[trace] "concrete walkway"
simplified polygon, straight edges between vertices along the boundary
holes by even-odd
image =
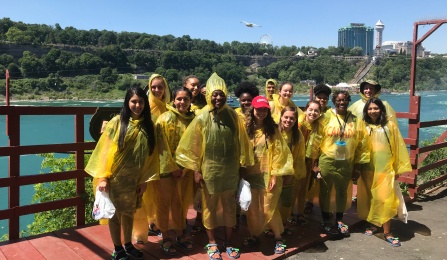
[[[403,259],[407,260],[418,259],[447,259],[447,188],[443,187],[437,191],[422,198],[412,204],[407,204],[409,215],[408,223],[406,224],[396,220],[392,220],[392,233],[400,239],[402,246],[393,248],[388,243],[383,240],[383,233],[379,233],[374,236],[367,236],[363,234],[366,224],[359,225],[351,231],[351,236],[340,240],[329,240],[314,246],[306,250],[288,258],[289,259],[336,259],[340,260],[363,259],[391,259],[396,260]]]

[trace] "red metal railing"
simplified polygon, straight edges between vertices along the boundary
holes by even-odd
[[[84,142],[84,115],[94,114],[97,108],[91,107],[78,107],[74,108],[68,107],[30,107],[0,106],[0,115],[6,115],[6,132],[9,137],[9,142],[8,147],[0,147],[0,156],[6,156],[9,158],[8,163],[8,178],[0,178],[0,187],[8,187],[8,209],[4,210],[0,210],[0,219],[9,219],[9,239],[15,239],[19,238],[19,220],[20,216],[51,210],[75,206],[76,208],[76,225],[80,226],[85,224],[85,202],[81,196],[85,191],[84,178],[87,176],[84,170],[84,151],[94,149],[96,143],[92,142],[88,143]],[[74,139],[74,143],[70,143],[46,145],[38,145],[20,146],[20,117],[24,115],[74,115],[75,126]],[[20,155],[47,153],[59,153],[63,152],[74,152],[76,165],[76,169],[72,171],[54,173],[20,176]],[[76,197],[72,198],[30,205],[20,206],[20,187],[24,185],[64,180],[69,179],[76,179]]]
[[[420,120],[421,97],[415,95],[416,87],[415,81],[416,77],[417,50],[421,45],[423,41],[427,38],[443,24],[447,22],[446,18],[441,20],[428,20],[416,22],[414,24],[413,34],[412,57],[410,81],[410,97],[409,112],[402,112],[396,113],[398,118],[406,118],[409,120],[408,129],[408,138],[405,138],[405,142],[410,145],[410,158],[413,169],[411,173],[407,173],[400,177],[399,181],[407,183],[409,194],[411,199],[415,198],[417,193],[442,182],[447,179],[447,174],[445,173],[439,177],[428,182],[418,185],[417,180],[418,175],[420,174],[447,164],[447,159],[443,159],[431,164],[419,168],[419,166],[431,151],[447,147],[447,143],[444,141],[447,136],[447,131],[442,134],[437,140],[435,144],[424,147],[419,147],[419,129],[422,128],[443,125],[447,125],[447,120],[441,120],[422,122]],[[419,40],[418,37],[418,27],[421,25],[434,25],[431,29],[424,34]]]

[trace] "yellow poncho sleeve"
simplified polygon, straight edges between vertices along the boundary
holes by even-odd
[[[356,140],[358,144],[356,148],[354,160],[354,164],[362,164],[369,163],[370,159],[370,154],[369,137],[363,130],[366,126],[365,127],[364,121],[358,118],[356,119],[357,123]]]
[[[293,161],[294,176],[296,180],[298,180],[305,177],[306,176],[305,153],[305,139],[300,129],[299,132],[299,139],[297,143],[296,144],[292,144],[292,132],[284,132],[284,131],[281,133],[283,138],[288,145],[291,149],[291,150]]]
[[[393,154],[394,160],[393,167],[395,174],[400,175],[406,172],[411,172],[412,168],[408,152],[406,145],[396,124],[391,121],[387,123],[391,134],[390,141],[394,149]]]
[[[159,151],[160,171],[160,175],[164,175],[169,174],[179,168],[175,161],[175,149],[181,136],[176,130],[177,126],[177,121],[175,115],[169,111],[164,113],[158,118],[156,123],[157,141]]]
[[[114,161],[114,157],[116,152],[118,148],[118,143],[120,123],[120,116],[115,116],[107,123],[103,132],[90,158],[85,170],[88,174],[95,178],[109,178],[112,174],[112,165]]]

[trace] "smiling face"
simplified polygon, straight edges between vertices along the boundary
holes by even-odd
[[[263,107],[259,108],[254,108],[254,109],[253,113],[256,120],[256,122],[263,122],[266,117],[268,114],[269,108]]]
[[[200,88],[200,83],[198,78],[188,78],[185,84],[185,87],[189,89],[192,93],[193,97],[196,97],[199,93],[200,91],[199,86]]]
[[[190,97],[186,91],[178,91],[176,94],[174,101],[174,105],[177,110],[181,113],[185,114],[188,112],[188,108],[189,108],[191,104],[191,100]]]
[[[249,93],[242,93],[239,98],[239,102],[242,109],[244,111],[251,106],[253,98]]]
[[[297,114],[293,111],[285,111],[281,117],[281,124],[284,130],[284,131],[288,132],[292,130],[292,128],[297,120],[296,115]]]
[[[335,107],[337,114],[344,115],[346,114],[349,103],[349,101],[345,94],[339,93],[335,99]]]
[[[319,94],[315,96],[315,101],[319,102],[321,106],[323,109],[326,108],[327,104],[328,104],[329,98],[327,95],[323,93],[319,93]]]
[[[374,103],[370,103],[369,107],[368,108],[367,113],[373,123],[377,123],[380,117],[382,112],[381,111],[379,107],[379,106]]]
[[[150,85],[151,92],[155,97],[161,100],[163,99],[163,97],[165,90],[166,87],[163,80],[159,78],[156,78],[151,81],[151,87]]]
[[[128,105],[131,112],[131,115],[132,119],[136,119],[140,118],[142,112],[144,108],[144,99],[135,94],[130,98]]]
[[[211,103],[214,107],[218,109],[224,106],[226,102],[226,97],[222,90],[215,90],[211,95]]]
[[[292,97],[293,93],[293,89],[292,85],[288,84],[284,84],[279,92],[280,97],[286,100],[290,99]]]
[[[270,96],[274,94],[275,92],[275,84],[271,82],[267,83],[267,91]]]
[[[376,94],[376,87],[373,85],[367,83],[367,85],[366,83],[363,89],[363,93],[365,97],[370,98],[374,97]]]
[[[314,103],[310,103],[308,107],[305,112],[306,114],[306,120],[312,123],[313,122],[317,119],[319,118],[320,114],[320,109],[318,105]]]

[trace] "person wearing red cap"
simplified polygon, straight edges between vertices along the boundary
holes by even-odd
[[[280,254],[285,252],[285,248],[281,234],[285,231],[279,210],[278,203],[282,188],[282,176],[294,175],[292,155],[271,115],[268,99],[264,96],[258,96],[253,99],[252,104],[246,114],[246,125],[247,133],[253,145],[255,162],[255,165],[243,169],[241,172],[242,177],[250,183],[252,196],[252,200],[246,215],[248,227],[251,236],[243,240],[243,246],[248,247],[252,247],[260,242],[260,235],[267,224],[271,229],[265,234],[275,238],[275,247],[274,252]]]

